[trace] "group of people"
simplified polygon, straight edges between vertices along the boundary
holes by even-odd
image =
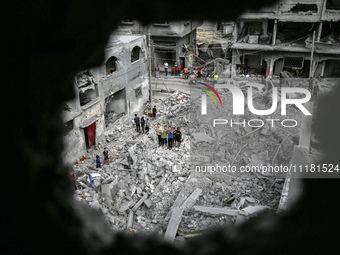
[[[179,76],[181,72],[181,66],[176,63],[178,62],[175,62],[174,66],[171,67],[171,75],[174,76]],[[168,75],[168,71],[169,65],[166,60],[164,63],[164,69],[166,77]],[[158,78],[159,78],[160,70],[160,68],[158,64],[157,65],[155,68],[155,77]]]
[[[148,133],[150,129],[150,122],[148,118],[147,117],[145,121],[145,118],[143,116],[140,118],[135,114],[134,122],[136,127],[136,131],[139,132],[141,132],[141,127],[142,129],[142,133]],[[151,116],[154,120],[156,117],[157,109],[155,104],[152,110],[152,113],[150,113]]]
[[[205,82],[208,75],[208,73],[205,66],[202,68],[200,66],[196,69],[197,68],[193,68],[193,71],[190,73],[189,80],[190,78],[189,83],[194,83],[196,86],[197,82],[197,79],[201,79]],[[214,78],[213,83],[214,87],[217,82],[218,78],[218,74],[216,73],[215,72],[213,78]],[[188,75],[189,74],[185,75],[185,79],[187,79]]]
[[[157,127],[155,123],[155,126],[157,129],[158,143],[160,147],[165,147],[171,150],[174,147],[180,147],[180,146],[182,139],[182,134],[179,127],[178,126],[176,130],[174,127],[167,126],[161,127],[160,122],[159,124],[158,122]]]
[[[186,65],[183,71],[183,72],[185,80],[190,79],[189,81],[190,83],[194,83],[196,86],[197,79],[202,79],[204,82],[208,76],[208,72],[205,66],[201,67],[202,66],[198,66],[197,70],[195,67],[190,73],[190,71]],[[171,67],[171,75],[174,76],[179,76],[181,72],[181,68],[176,62],[173,64],[175,65]],[[155,77],[159,79],[160,72],[160,68],[158,64],[155,68]],[[164,62],[164,68],[165,74],[167,77],[168,73],[169,65],[167,61]],[[214,73],[214,80],[213,84],[215,85],[217,83],[218,77],[217,73]]]
[[[104,158],[104,164],[109,164],[109,157],[107,148],[104,148],[103,154]],[[96,155],[96,168],[101,168],[101,163],[99,155]]]
[[[136,130],[137,132],[148,133],[150,129],[150,122],[148,118],[145,120],[146,119],[142,116],[143,117],[139,118],[136,113],[135,116],[134,121],[136,126]],[[142,127],[142,132],[141,130]]]

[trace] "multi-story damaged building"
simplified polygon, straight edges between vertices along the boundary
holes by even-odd
[[[86,150],[96,143],[104,134],[107,124],[125,114],[132,117],[134,113],[138,112],[149,99],[149,90],[147,76],[147,58],[146,37],[141,35],[112,35],[109,40],[105,50],[105,61],[102,66],[81,72],[76,75],[74,83],[76,98],[66,103],[63,116],[65,127],[65,138],[66,146],[64,159],[69,163],[73,163],[83,155]]]
[[[249,11],[243,14],[237,21],[234,27],[232,51],[232,75],[234,76],[240,73],[254,73],[268,76],[279,75],[282,71],[286,71],[296,76],[309,77],[340,77],[340,37],[340,2],[333,0],[281,0],[276,4],[269,8],[265,8],[257,11]],[[313,41],[313,34],[315,34],[315,38]]]
[[[130,20],[121,21],[119,28],[121,32],[130,32],[133,34],[145,34],[150,33],[152,42],[153,62],[152,60],[153,65],[159,64],[162,69],[164,61],[168,62],[171,67],[176,61],[183,69],[186,65],[190,65],[193,61],[194,57],[197,53],[197,50],[195,46],[196,40],[196,34],[197,28],[203,24],[203,22],[193,21],[168,21],[160,23],[155,23],[151,24],[147,27],[142,26],[139,22]]]

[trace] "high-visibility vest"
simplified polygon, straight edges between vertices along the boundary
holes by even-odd
[[[215,76],[214,74],[214,80],[217,81],[218,77],[217,73]]]
[[[188,73],[188,68],[184,68],[184,73]]]

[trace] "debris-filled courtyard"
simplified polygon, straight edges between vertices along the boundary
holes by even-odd
[[[110,222],[112,229],[119,231],[153,232],[172,240],[182,240],[196,236],[209,227],[222,225],[237,224],[263,210],[278,211],[281,195],[285,180],[285,173],[274,174],[264,173],[260,171],[248,173],[227,173],[203,171],[195,171],[194,164],[204,165],[229,164],[234,166],[267,164],[278,165],[288,165],[291,159],[294,145],[298,144],[301,113],[294,107],[288,107],[287,116],[298,121],[298,127],[286,129],[277,125],[271,126],[268,122],[261,128],[239,125],[232,127],[224,125],[213,128],[210,119],[217,117],[212,112],[208,118],[199,117],[193,109],[199,108],[200,101],[182,91],[159,91],[162,96],[154,98],[153,103],[158,109],[157,118],[147,117],[148,104],[142,114],[152,122],[149,133],[137,133],[132,119],[124,115],[108,123],[104,139],[98,142],[96,149],[90,148],[84,157],[72,165],[72,172],[76,178],[75,198],[98,210]],[[181,129],[183,140],[179,147],[173,147],[172,151],[164,147],[159,147],[155,127],[157,123]],[[258,109],[268,109],[272,102],[271,91],[254,91],[254,106]],[[231,93],[224,89],[217,89],[224,103],[223,109],[230,118],[232,105]],[[96,155],[101,156],[105,147],[109,153],[109,164],[102,164],[102,168],[96,168]],[[246,120],[262,118],[252,115],[249,111],[244,115]],[[262,119],[283,119],[277,113]],[[246,83],[241,81],[237,85],[242,88]],[[323,91],[328,91],[326,84]],[[213,109],[213,105],[207,105]]]

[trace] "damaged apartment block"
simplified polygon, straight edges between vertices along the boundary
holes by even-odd
[[[63,115],[65,126],[65,134],[66,148],[64,152],[65,162],[72,163],[86,154],[87,150],[97,143],[104,133],[108,124],[113,122],[124,114],[130,116],[141,108],[147,101],[149,97],[147,74],[147,62],[146,37],[141,35],[112,35],[109,40],[105,50],[105,62],[99,67],[80,72],[75,76],[74,87],[76,96],[74,100],[67,102],[64,108]]]
[[[281,1],[271,7],[267,7],[257,11],[249,11],[245,13],[238,19],[234,28],[232,51],[232,76],[252,74],[258,74],[270,77],[284,73],[298,77],[338,77],[340,74],[340,63],[337,56],[340,52],[340,26],[339,22],[340,16],[340,4],[335,5],[336,1],[325,0],[317,1],[306,1],[290,0],[288,1]]]
[[[194,58],[198,53],[196,47],[194,46],[196,42],[196,32],[198,27],[203,24],[203,22],[193,21],[167,21],[150,24],[147,28],[142,26],[139,22],[130,20],[121,21],[119,28],[115,33],[138,34],[145,33],[145,31],[150,32],[152,43],[152,56],[154,60],[153,62],[154,66],[159,65],[163,72],[163,62],[167,60],[170,70],[176,61],[183,71],[185,66],[193,65]]]

